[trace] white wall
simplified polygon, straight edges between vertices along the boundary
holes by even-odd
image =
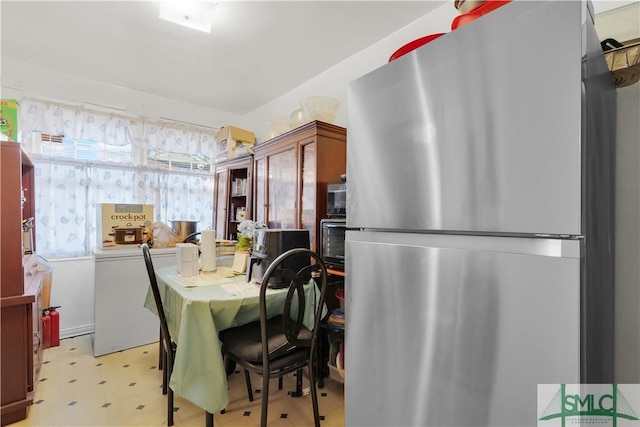
[[[60,337],[65,338],[93,332],[94,328],[94,292],[95,284],[94,277],[95,263],[93,257],[81,257],[83,258],[49,260],[53,268],[51,297],[50,301],[52,306],[62,306],[57,310],[60,314]]]

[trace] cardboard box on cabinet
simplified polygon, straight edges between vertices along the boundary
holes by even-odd
[[[98,241],[96,247],[101,248],[115,249],[122,248],[129,248],[133,245],[139,244],[146,240],[146,235],[154,220],[154,206],[142,204],[99,204],[97,210]]]
[[[255,145],[256,140],[253,132],[232,126],[221,127],[216,136],[216,139],[218,143],[218,157],[221,161],[227,158],[234,158],[246,153],[252,154],[250,149]]]

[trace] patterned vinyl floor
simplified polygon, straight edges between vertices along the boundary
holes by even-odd
[[[61,340],[60,346],[45,350],[43,363],[34,401],[25,420],[11,424],[15,426],[167,426],[166,411],[166,398],[161,391],[162,376],[158,366],[158,347],[156,343],[98,357],[93,357],[91,334]],[[313,414],[310,395],[299,398],[290,397],[288,393],[295,388],[295,376],[285,377],[283,390],[278,390],[277,380],[271,380],[268,425],[274,427],[313,426]],[[230,402],[224,414],[215,413],[215,426],[260,426],[260,376],[251,376],[254,390],[254,402],[249,402],[243,373],[238,370],[228,378]],[[326,379],[324,388],[318,390],[321,425],[329,427],[344,426],[344,397],[342,384]],[[174,426],[205,426],[205,411],[176,395],[174,399]],[[309,386],[305,378],[303,387]]]

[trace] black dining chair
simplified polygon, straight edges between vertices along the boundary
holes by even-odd
[[[194,238],[202,233],[200,232],[195,232],[190,234],[183,239],[182,243],[197,243],[198,241],[198,240]]]
[[[169,331],[163,304],[161,297],[153,264],[148,245],[144,242],[141,246],[148,275],[160,323],[161,359],[163,363],[163,394],[167,394],[167,425],[171,427],[174,423],[173,415],[175,410],[173,406],[174,400],[173,391],[170,386],[169,382],[172,372],[177,347],[177,343],[172,339]],[[213,427],[214,419],[212,413],[206,412],[206,427]]]
[[[318,333],[323,312],[327,281],[327,272],[323,261],[315,252],[302,248],[295,248],[287,251],[276,258],[269,266],[262,279],[259,296],[260,319],[245,325],[227,329],[219,333],[223,354],[246,370],[262,376],[261,426],[266,427],[270,378],[279,378],[291,372],[297,372],[300,382],[303,367],[308,369],[315,426],[320,427],[315,372]],[[281,310],[272,317],[268,317],[267,308],[267,288],[272,277],[288,282],[284,304]],[[288,268],[293,258],[308,257],[310,262],[298,271],[294,271]],[[314,306],[306,308],[304,286],[314,286]],[[313,327],[309,329],[303,325],[305,309],[313,311]],[[313,274],[315,278],[311,280]]]

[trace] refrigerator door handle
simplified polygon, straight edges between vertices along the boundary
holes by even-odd
[[[346,241],[361,241],[384,244],[391,244],[415,246],[427,246],[437,248],[496,252],[565,258],[580,258],[581,250],[584,240],[580,238],[565,239],[555,238],[512,237],[473,235],[431,234],[365,231],[348,231],[346,233]]]

